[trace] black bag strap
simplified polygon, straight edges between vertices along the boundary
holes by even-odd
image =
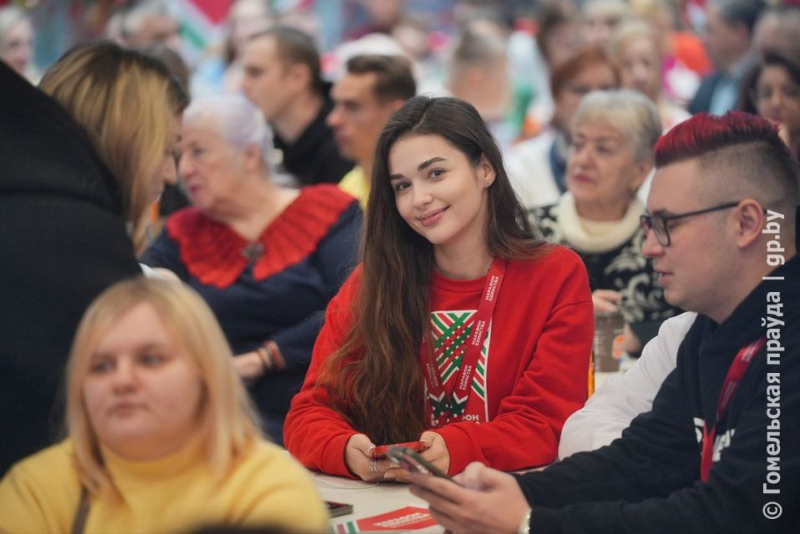
[[[86,487],[82,485],[81,488],[81,493],[79,502],[73,522],[71,530],[71,534],[83,534],[85,527],[86,520],[88,516],[89,508],[89,495]]]

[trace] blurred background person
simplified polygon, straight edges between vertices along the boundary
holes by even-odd
[[[456,40],[447,63],[447,73],[445,87],[449,94],[471,103],[478,111],[488,126],[493,136],[502,148],[509,147],[518,134],[510,120],[511,107],[514,94],[505,38],[502,34],[468,27],[456,36]]]
[[[410,58],[413,64],[413,71],[419,86],[418,93],[423,94],[440,90],[444,83],[445,69],[445,59],[442,53],[446,39],[445,33],[433,29],[432,21],[425,18],[423,14],[409,13],[395,25],[392,31],[392,38],[400,45],[406,56]]]
[[[123,46],[131,48],[138,48],[157,43],[163,43],[180,53],[183,52],[178,16],[173,6],[164,0],[142,0],[132,2],[122,10],[119,31]]]
[[[661,323],[676,311],[664,301],[662,289],[656,286],[652,262],[642,256],[641,249],[645,236],[638,220],[646,209],[636,193],[653,167],[652,150],[662,131],[660,118],[654,104],[643,94],[629,90],[590,92],[580,103],[573,121],[566,181],[568,190],[556,204],[531,211],[531,218],[548,240],[568,245],[581,255],[588,271],[596,314],[621,314],[625,322],[625,338],[623,350],[637,356],[646,342],[656,336]]]
[[[282,436],[282,424],[292,396],[300,389],[323,318],[322,312],[354,266],[362,216],[357,201],[333,185],[318,185],[299,190],[280,187],[271,181],[271,134],[259,110],[240,95],[220,95],[198,99],[186,110],[182,132],[180,174],[194,206],[176,213],[168,219],[163,233],[145,253],[141,261],[152,267],[167,268],[200,293],[215,313],[236,356],[233,363],[250,386],[250,392],[261,413],[266,431],[279,444]]]
[[[245,44],[253,36],[266,30],[275,23],[276,16],[271,9],[269,0],[235,0],[230,6],[223,30],[225,37],[220,49],[207,50],[206,56],[199,64],[192,77],[192,91],[197,96],[201,96],[226,92],[238,92],[241,88],[243,76],[242,53]]]
[[[33,83],[38,83],[41,74],[32,62],[33,56],[34,34],[32,23],[24,10],[14,5],[0,7],[0,59],[21,75]]]
[[[543,0],[539,5],[536,11],[536,28],[535,40],[537,52],[536,57],[542,60],[535,63],[541,66],[541,71],[533,78],[539,81],[538,85],[534,86],[534,96],[531,108],[528,112],[529,119],[534,125],[532,129],[537,129],[535,125],[547,125],[553,117],[554,111],[554,104],[551,87],[551,74],[558,66],[577,52],[581,46],[581,37],[579,13],[578,8],[572,0]]]
[[[536,36],[537,45],[545,60],[549,72],[556,68],[567,59],[571,57],[582,44],[580,25],[580,13],[576,5],[571,1],[551,1],[542,1],[537,14],[538,30]]]
[[[279,447],[264,441],[259,431],[256,413],[231,362],[231,353],[214,315],[199,296],[179,283],[138,278],[111,286],[89,307],[79,326],[71,351],[66,378],[68,439],[20,462],[0,483],[0,529],[4,532],[183,532],[206,524],[275,525],[326,531],[328,516],[308,473]]]
[[[0,472],[4,472],[13,462],[53,442],[60,422],[56,399],[70,343],[81,316],[93,298],[116,281],[141,273],[134,252],[144,246],[150,207],[166,183],[177,180],[173,153],[179,132],[181,114],[189,97],[161,64],[134,51],[127,51],[108,42],[76,46],[47,71],[37,91],[5,65],[0,63],[0,128],[3,140],[0,149],[0,251],[0,286],[4,304],[0,312],[0,335],[4,340],[0,353],[0,428],[15,439],[0,440]]]
[[[367,19],[364,25],[355,32],[347,36],[351,39],[356,39],[372,33],[380,33],[391,35],[395,27],[402,19],[407,9],[406,0],[357,0],[357,4],[363,9]]]
[[[664,131],[668,130],[677,123],[689,118],[690,114],[680,107],[672,103],[663,95],[662,64],[657,41],[651,29],[646,23],[638,21],[629,21],[621,25],[614,33],[609,44],[610,53],[620,67],[620,87],[637,90],[652,100],[657,105],[661,118]]]
[[[692,114],[703,112],[720,115],[735,107],[738,99],[738,89],[742,79],[755,61],[755,55],[752,39],[754,27],[764,5],[763,0],[707,0],[705,15],[704,43],[708,54],[715,67],[715,72],[704,78],[688,106],[688,111]]]
[[[784,5],[772,5],[763,11],[754,29],[753,40],[754,46],[759,55],[763,57],[770,51],[777,52],[788,57],[800,57],[800,40],[798,36],[800,32],[800,4],[788,4]]]
[[[397,56],[363,54],[351,57],[346,64],[346,73],[335,83],[331,93],[335,105],[327,119],[327,124],[333,129],[335,142],[342,157],[356,162],[356,166],[338,183],[341,189],[358,199],[365,210],[368,200],[375,145],[380,134],[387,121],[404,102],[416,94],[416,84],[411,69],[411,64],[405,57]]]
[[[700,84],[701,78],[711,72],[712,65],[706,53],[702,40],[692,31],[685,31],[681,24],[678,5],[679,0],[628,0],[633,15],[647,23],[656,39],[661,57],[663,90],[664,96],[684,108],[695,94]]]
[[[790,58],[776,52],[768,52],[744,81],[738,109],[760,115],[778,124],[781,136],[796,156],[800,158],[800,57]]]
[[[315,43],[310,36],[299,30],[285,26],[275,26],[251,38],[245,45],[242,59],[243,73],[242,89],[244,93],[262,112],[275,133],[274,143],[278,153],[278,164],[302,186],[319,183],[338,183],[353,167],[353,163],[343,158],[337,149],[331,128],[325,122],[333,107],[329,94],[330,84],[322,79],[320,59]]]
[[[603,47],[607,46],[616,28],[630,17],[629,8],[625,0],[587,0],[582,6],[582,40],[587,46]]]
[[[550,79],[552,98],[555,104],[555,111],[548,129],[536,137],[517,144],[508,151],[506,161],[509,177],[521,201],[526,208],[539,207],[556,203],[567,187],[565,178],[571,126],[574,114],[583,96],[591,91],[613,89],[619,86],[619,73],[616,65],[605,51],[595,48],[584,48],[555,68]]]

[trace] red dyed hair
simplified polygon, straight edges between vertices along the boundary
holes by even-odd
[[[778,135],[778,126],[759,116],[737,111],[731,111],[722,116],[718,116],[700,113],[677,125],[659,139],[654,148],[654,158],[656,167],[662,167],[677,162],[702,156],[721,149],[741,144],[764,143],[788,158],[793,158],[789,149]]]
[[[657,142],[654,149],[654,159],[656,168],[691,159],[700,159],[701,167],[735,173],[755,183],[764,184],[767,179],[781,186],[783,201],[797,204],[800,172],[797,160],[790,149],[778,135],[778,126],[762,117],[738,111],[731,111],[722,116],[716,116],[700,113],[674,127]]]

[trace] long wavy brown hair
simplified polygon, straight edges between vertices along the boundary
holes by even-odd
[[[416,135],[437,135],[462,152],[476,168],[484,155],[495,170],[495,180],[488,190],[486,239],[491,256],[512,259],[533,258],[547,247],[537,236],[514,192],[504,169],[501,152],[475,108],[467,102],[454,98],[433,98],[418,96],[407,101],[387,123],[377,143],[362,243],[362,280],[354,308],[355,319],[345,342],[328,360],[318,385],[327,389],[335,409],[345,416],[356,430],[367,434],[374,443],[394,443],[417,439],[425,428],[424,379],[420,362],[421,337],[430,335],[429,281],[434,264],[433,246],[409,226],[399,215],[390,183],[389,152],[397,140]]]

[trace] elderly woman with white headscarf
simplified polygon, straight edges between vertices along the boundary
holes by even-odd
[[[652,150],[662,131],[661,121],[657,108],[646,96],[633,90],[594,91],[585,96],[577,110],[573,120],[566,175],[567,191],[556,204],[531,211],[531,217],[549,240],[569,245],[581,255],[588,270],[596,314],[620,313],[626,324],[624,350],[636,355],[647,341],[656,335],[661,322],[677,311],[665,302],[662,289],[657,287],[651,261],[643,257],[640,249],[645,237],[638,220],[646,208],[636,193],[653,168]]]
[[[242,96],[228,95],[202,98],[192,103],[184,115],[179,173],[194,206],[178,212],[168,219],[163,233],[143,255],[144,264],[170,269],[204,297],[218,318],[236,356],[235,362],[264,418],[265,430],[279,443],[282,437],[282,423],[292,396],[300,389],[327,304],[354,266],[361,223],[361,212],[356,200],[332,185],[319,185],[297,190],[280,187],[270,180],[271,134],[260,112]]]

